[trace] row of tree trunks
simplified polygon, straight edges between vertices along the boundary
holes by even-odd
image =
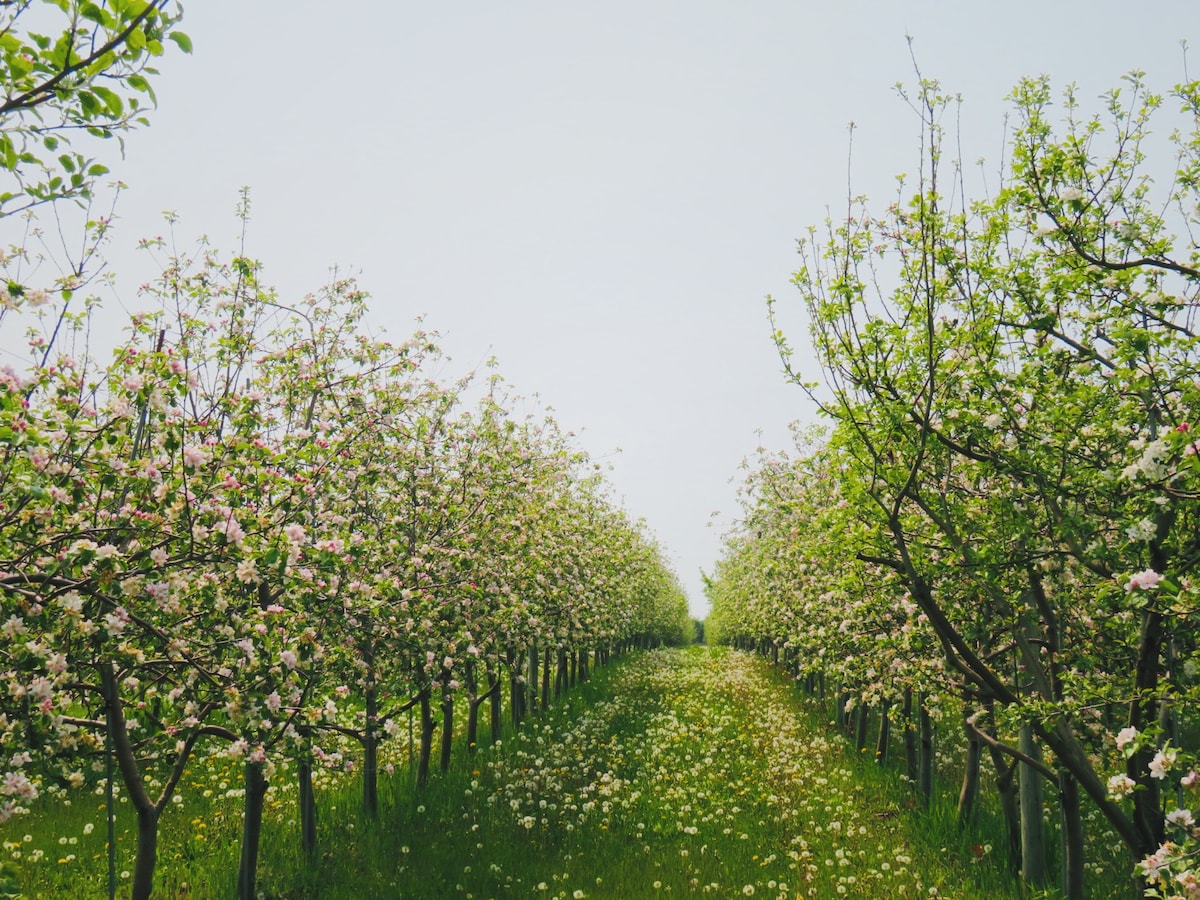
[[[958,797],[957,818],[960,829],[975,826],[981,787],[981,769],[985,745],[995,772],[994,783],[1005,828],[1012,871],[1033,888],[1044,888],[1050,879],[1046,863],[1046,835],[1043,818],[1044,798],[1043,782],[1049,778],[1058,797],[1062,865],[1061,889],[1066,899],[1083,897],[1083,874],[1084,832],[1081,789],[1077,779],[1062,765],[1054,772],[1041,765],[1042,753],[1038,737],[1028,725],[1020,730],[1018,751],[1035,764],[1022,762],[1003,747],[993,731],[987,744],[975,721],[992,722],[992,703],[984,699],[985,716],[977,716],[964,709],[965,763]],[[921,696],[906,688],[899,710],[903,739],[905,773],[926,809],[933,800],[936,768],[936,748],[934,722]],[[859,700],[850,685],[840,685],[834,693],[834,717],[860,755],[868,748],[872,708]],[[768,641],[761,641],[747,648],[786,670],[810,694],[824,699],[824,676],[819,673],[800,673],[800,661],[787,649]],[[884,701],[879,707],[874,758],[881,764],[887,763],[892,729],[891,705]],[[1160,711],[1160,715],[1169,725],[1170,719]],[[968,692],[967,703],[975,698]]]
[[[381,713],[371,644],[359,648],[369,665],[364,693],[366,726],[361,732],[345,732],[359,740],[363,747],[363,811],[370,819],[378,816],[378,751],[382,738],[381,715],[395,716],[418,709],[420,722],[415,756],[417,785],[426,786],[430,777],[435,735],[440,727],[439,770],[448,772],[453,758],[455,697],[447,681],[420,689],[411,701],[392,713]],[[515,728],[530,716],[546,710],[571,687],[589,679],[590,665],[605,665],[612,657],[640,644],[635,638],[593,650],[542,647],[510,648],[507,655],[510,717]],[[477,663],[468,661],[462,673],[467,701],[466,740],[468,754],[477,751],[481,707],[486,705],[491,743],[500,742],[504,724],[504,680],[500,668],[489,664],[482,670],[488,688],[480,694]],[[247,763],[244,770],[245,787],[242,848],[237,891],[239,899],[256,897],[257,861],[267,783],[261,763]],[[134,879],[133,898],[150,897],[159,815],[169,799],[169,791],[155,803],[144,791],[133,791],[138,820],[139,864],[148,868]],[[312,757],[301,758],[297,770],[301,850],[307,859],[317,857],[317,808]],[[108,732],[117,749],[111,756],[128,769],[133,758],[122,717],[110,713]],[[434,691],[440,689],[440,724],[433,714]],[[414,757],[410,717],[409,754]]]

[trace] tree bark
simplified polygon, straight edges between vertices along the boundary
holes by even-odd
[[[970,724],[964,721],[964,727],[967,743],[963,779],[959,794],[957,812],[957,822],[961,830],[975,821],[979,789],[982,742]]]
[[[869,706],[860,698],[854,712],[855,748],[859,758],[865,750],[868,736],[869,714]]]
[[[880,725],[875,754],[877,763],[882,766],[886,763],[889,750],[891,725],[890,720],[890,704],[887,700],[881,704],[880,719]]]
[[[368,684],[365,691],[365,728],[363,734],[364,763],[363,768],[363,812],[368,819],[373,820],[378,817],[378,735],[377,731],[378,707],[378,692],[373,679],[368,677]]]
[[[537,644],[535,640],[530,645],[528,653],[528,670],[526,680],[526,694],[528,698],[529,712],[530,716],[536,716],[540,711],[538,691],[540,668],[540,658]]]
[[[434,726],[431,708],[431,692],[429,688],[423,688],[419,694],[419,701],[421,721],[417,778],[418,787],[423,787],[428,783]]]
[[[918,701],[919,754],[918,791],[924,807],[928,808],[932,802],[935,766],[935,753],[933,723],[923,696]]]
[[[919,752],[918,733],[913,718],[913,692],[911,688],[906,688],[903,697],[902,715],[904,726],[905,769],[908,780],[915,788],[918,782],[919,768]]]
[[[447,687],[443,686],[443,691],[441,703],[442,718],[441,741],[440,770],[444,773],[449,770],[451,760],[452,750],[454,715],[454,700],[452,691]]]
[[[1003,817],[1005,821],[1011,871],[1014,876],[1019,875],[1020,871],[1021,826],[1017,779],[1017,761],[1009,761],[1007,756],[996,747],[988,747],[996,773],[995,784]]]
[[[1059,772],[1060,794],[1060,808],[1062,821],[1063,877],[1063,892],[1067,900],[1082,900],[1084,893],[1084,830],[1079,787],[1075,778],[1067,771],[1060,768]]]
[[[565,648],[559,646],[557,653],[557,662],[554,691],[556,699],[566,691],[568,684],[568,669],[567,654]]]
[[[1020,776],[1021,844],[1022,876],[1027,885],[1042,886],[1046,880],[1042,807],[1042,791],[1041,776],[1028,764],[1020,763]],[[1034,739],[1033,730],[1029,724],[1022,724],[1020,731],[1020,752],[1040,762],[1041,756],[1040,748]]]
[[[246,762],[244,770],[244,784],[245,788],[243,832],[238,882],[238,900],[257,900],[256,880],[264,801],[268,785],[264,776],[262,763]]]
[[[317,811],[313,781],[313,769],[311,760],[302,759],[298,766],[299,797],[298,802],[299,809],[302,853],[310,860],[315,858],[317,849]]]

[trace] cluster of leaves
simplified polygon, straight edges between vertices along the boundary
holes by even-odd
[[[1143,157],[1151,117],[1164,103],[1133,74],[1096,116],[1083,116],[1073,89],[1065,93],[1062,131],[1051,122],[1052,93],[1046,79],[1025,80],[1016,90],[1012,159],[996,195],[967,206],[964,174],[944,175],[942,116],[954,102],[928,81],[911,101],[922,119],[922,162],[918,187],[874,218],[862,198],[852,199],[846,218],[801,241],[802,267],[793,278],[806,304],[826,384],[805,386],[834,423],[827,441],[809,442],[795,458],[766,460],[749,479],[745,525],[731,536],[714,584],[712,629],[730,638],[792,647],[802,665],[832,673],[868,704],[893,703],[904,690],[966,698],[968,731],[1003,755],[1033,763],[1014,738],[1024,724],[1050,754],[1039,770],[1066,796],[1081,788],[1138,860],[1159,853],[1151,869],[1186,885],[1197,836],[1182,794],[1161,789],[1172,777],[1193,784],[1198,593],[1200,484],[1195,412],[1200,395],[1200,352],[1194,320],[1200,305],[1200,253],[1191,231],[1200,221],[1197,163],[1200,158],[1200,83],[1175,87],[1183,125],[1172,135],[1177,159],[1165,192],[1155,190]]]
[[[189,37],[178,28],[183,9],[173,0],[110,0],[101,4],[87,0],[16,0],[0,6],[0,171],[12,183],[0,193],[0,216],[10,215],[41,203],[90,196],[96,179],[108,173],[108,167],[72,147],[72,137],[80,132],[94,138],[119,140],[131,126],[146,124],[145,112],[156,101],[150,79],[155,75],[154,60],[164,54],[164,42],[171,41],[186,52],[192,51]]]

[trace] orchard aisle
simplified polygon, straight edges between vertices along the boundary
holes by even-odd
[[[424,896],[490,897],[635,898],[680,895],[795,897],[997,897],[998,872],[988,878],[967,854],[925,854],[915,863],[910,838],[920,826],[906,804],[907,790],[882,778],[873,765],[852,760],[842,739],[829,727],[810,719],[789,687],[763,661],[741,652],[696,648],[643,653],[599,671],[587,690],[505,742],[502,753],[485,753],[460,797],[422,804],[397,858],[407,861],[394,874],[396,888],[423,883]],[[985,877],[987,889],[973,887],[976,875]],[[466,832],[470,845],[449,836]]]

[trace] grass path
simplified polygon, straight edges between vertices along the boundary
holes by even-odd
[[[642,654],[600,673],[585,693],[510,739],[499,753],[484,754],[464,785],[453,778],[433,785],[418,805],[400,796],[382,826],[327,860],[319,896],[634,898],[706,894],[723,897],[992,897],[1016,894],[993,867],[979,864],[970,850],[936,847],[936,830],[912,809],[907,790],[869,764],[853,759],[841,738],[803,711],[792,690],[757,659],[739,653],[695,648]],[[356,888],[338,894],[330,884],[347,878]],[[364,872],[372,872],[373,885],[363,886]]]
[[[1018,896],[994,855],[972,852],[972,838],[956,834],[951,815],[919,814],[908,789],[868,760],[857,759],[834,728],[801,701],[794,687],[759,659],[732,651],[698,647],[633,654],[595,672],[592,679],[493,748],[456,756],[453,770],[417,793],[401,756],[392,775],[382,778],[378,821],[362,818],[356,777],[321,783],[319,859],[311,864],[300,854],[293,782],[282,766],[271,789],[261,852],[259,887],[264,900],[581,898],[744,897],[994,898]],[[186,795],[164,815],[156,897],[220,900],[234,895],[239,845],[240,805],[236,768],[215,756],[188,775]],[[90,787],[74,800],[63,796],[0,831],[6,849],[23,869],[27,898],[107,898],[101,805]],[[124,802],[118,813],[120,870],[132,863],[132,818]]]

